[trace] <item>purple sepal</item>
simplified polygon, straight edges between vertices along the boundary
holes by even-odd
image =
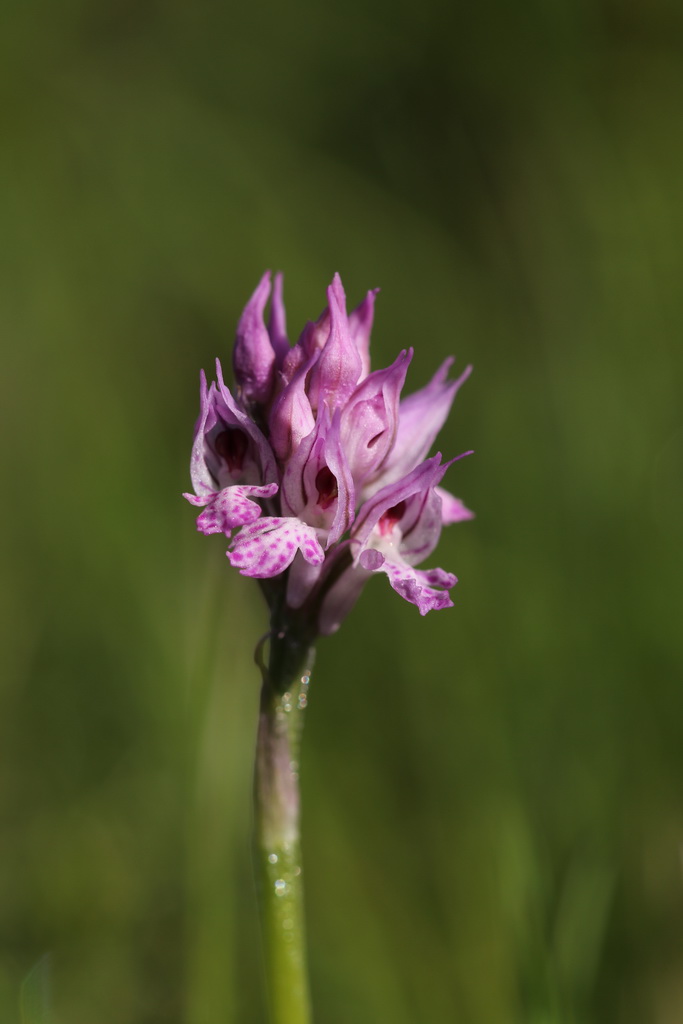
[[[446,377],[454,359],[448,358],[425,387],[403,399],[400,404],[398,428],[394,446],[382,467],[380,485],[386,485],[406,475],[425,458],[447,417],[457,392],[470,375],[472,369],[469,365],[457,380],[448,381]]]
[[[311,433],[315,425],[315,418],[306,391],[306,378],[316,357],[312,357],[299,367],[273,403],[268,422],[270,441],[274,451],[281,461],[285,462],[298,447],[303,439]]]
[[[366,583],[372,577],[372,572],[368,572],[359,565],[348,568],[342,573],[339,578],[330,588],[323,600],[318,619],[319,629],[322,635],[328,635],[336,632],[357,601]]]
[[[233,353],[233,364],[235,380],[246,403],[265,404],[270,397],[273,384],[276,357],[271,338],[264,322],[264,311],[270,292],[270,273],[268,270],[263,276],[245,308],[238,324]]]
[[[191,482],[198,498],[206,497],[206,502],[216,491],[216,485],[207,466],[205,456],[205,435],[217,423],[214,395],[216,386],[212,383],[210,392],[203,369],[200,373],[200,413],[196,423],[190,463]]]
[[[246,433],[252,443],[255,457],[254,461],[259,483],[273,481],[277,476],[277,470],[275,458],[271,446],[262,432],[254,422],[238,405],[224,381],[221,363],[216,359],[217,389],[229,413],[227,419]]]
[[[322,564],[325,557],[314,528],[293,517],[263,517],[254,523],[243,527],[235,537],[227,556],[231,564],[238,569],[242,575],[258,578],[269,578],[280,574],[288,568],[299,549],[304,559],[314,565]]]
[[[268,328],[268,333],[278,366],[282,366],[284,360],[290,350],[290,345],[287,334],[285,309],[283,299],[283,275],[279,271],[274,277]]]
[[[355,496],[353,481],[340,440],[340,415],[338,411],[332,416],[326,405],[319,409],[314,429],[301,442],[287,464],[282,481],[281,500],[283,511],[298,517],[327,534],[326,548],[335,543],[349,527],[353,519]]]
[[[196,493],[184,495],[192,505],[207,507],[197,520],[198,531],[208,534],[222,532],[229,536],[232,529],[255,520],[261,513],[261,508],[251,497],[262,498],[274,496],[277,492],[275,459],[267,441],[253,421],[240,409],[223,381],[221,366],[217,361],[218,384],[212,383],[208,388],[204,372],[200,376],[200,414],[196,427],[191,459],[191,478]]]
[[[286,594],[287,605],[294,609],[298,609],[310,595],[313,589],[319,581],[322,575],[327,569],[326,563],[312,564],[304,559],[298,552],[289,569]]]
[[[375,298],[380,289],[377,288],[369,291],[361,304],[348,315],[349,331],[361,358],[361,372],[359,380],[363,381],[370,371],[370,338],[374,317]]]
[[[327,293],[330,324],[329,336],[318,358],[311,371],[308,392],[312,407],[315,409],[325,401],[330,407],[339,407],[344,405],[358,382],[362,367],[361,356],[350,334],[345,305],[345,297],[339,276],[337,273]]]
[[[475,518],[475,513],[468,509],[461,500],[440,487],[436,487],[435,492],[440,498],[442,502],[442,524],[445,526]]]
[[[355,389],[343,411],[341,431],[343,448],[356,485],[362,485],[378,471],[393,446],[397,431],[399,408],[399,398],[413,353],[412,349],[402,351],[390,367],[370,373]]]

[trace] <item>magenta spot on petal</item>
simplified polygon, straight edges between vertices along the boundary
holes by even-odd
[[[294,543],[290,541],[289,540],[286,544],[287,550],[291,552],[295,547]]]

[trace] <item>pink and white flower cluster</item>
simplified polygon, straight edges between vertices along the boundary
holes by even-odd
[[[278,601],[294,614],[308,617],[312,632],[334,633],[371,575],[385,572],[393,589],[422,612],[453,606],[449,593],[457,578],[443,569],[415,569],[435,549],[443,526],[473,517],[461,502],[439,486],[449,463],[427,455],[470,368],[454,381],[446,378],[453,359],[447,359],[424,389],[400,400],[412,349],[402,351],[389,368],[370,372],[369,346],[376,291],[370,291],[360,306],[347,315],[344,290],[337,274],[327,292],[328,305],[318,320],[307,324],[294,347],[287,341],[281,274],[275,277],[271,296],[270,273],[266,273],[246,306],[238,326],[233,357],[236,395],[226,387],[218,360],[216,383],[201,376],[201,406],[191,458],[191,478],[195,493],[184,495],[192,504],[203,507],[196,526],[204,534],[223,533],[230,541],[227,559],[244,575],[279,583]],[[268,323],[263,316],[270,297]]]

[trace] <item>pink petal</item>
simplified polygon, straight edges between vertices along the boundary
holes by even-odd
[[[386,560],[380,570],[386,572],[391,586],[401,597],[417,606],[422,616],[433,610],[438,610],[454,606],[448,591],[457,583],[457,578],[452,574],[438,568],[425,571],[415,569],[403,563]],[[438,590],[434,587],[444,588]]]
[[[252,295],[243,312],[238,324],[233,354],[233,363],[235,378],[247,402],[265,403],[269,397],[273,383],[275,355],[269,334],[264,323],[263,314],[270,292],[270,272],[266,272]]]
[[[205,510],[197,519],[197,529],[204,534],[224,533],[228,537],[232,530],[240,526],[252,523],[261,516],[262,508],[254,501],[250,500],[248,496],[260,498],[271,497],[278,491],[278,485],[274,483],[266,486],[243,485],[231,486],[220,491],[208,504]]]
[[[327,341],[311,373],[308,393],[314,409],[326,401],[331,407],[344,405],[357,383],[362,369],[361,356],[355,343],[351,337],[345,307],[344,295],[339,276],[335,275],[334,281],[328,289],[328,299],[330,318],[330,329]]]
[[[266,578],[278,575],[288,568],[299,549],[305,560],[314,565],[324,561],[324,552],[317,538],[315,529],[293,517],[263,517],[258,521],[242,528],[233,541],[232,549],[226,553],[231,563],[243,575],[259,578]]]
[[[290,350],[286,327],[286,315],[283,300],[283,275],[279,271],[274,278],[270,314],[268,324],[268,332],[273,349],[275,353],[278,366],[281,366],[284,359]]]
[[[442,488],[437,486],[435,492],[441,500],[442,504],[442,525],[449,525],[474,518],[474,513],[467,508],[461,500]]]
[[[471,367],[467,367],[457,380],[447,381],[447,374],[453,361],[451,357],[444,362],[428,385],[402,400],[399,407],[398,425],[394,447],[387,457],[381,469],[380,485],[386,485],[404,476],[422,461],[428,453],[447,417],[458,390],[471,373]]]
[[[355,389],[343,411],[341,428],[344,450],[355,481],[359,484],[376,474],[394,444],[399,414],[399,397],[414,350],[402,351],[390,367],[370,373]]]
[[[358,349],[361,359],[361,368],[360,382],[370,373],[370,355],[369,350],[370,338],[374,317],[375,296],[380,292],[378,288],[369,291],[361,304],[349,314],[348,320],[350,334]]]

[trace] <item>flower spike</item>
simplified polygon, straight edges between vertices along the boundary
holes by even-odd
[[[425,387],[401,399],[413,349],[402,351],[391,366],[371,372],[369,347],[377,289],[371,291],[349,315],[341,279],[336,274],[327,292],[327,306],[317,321],[308,323],[294,347],[288,342],[281,273],[272,280],[266,272],[251,297],[238,324],[233,359],[237,392],[226,387],[219,362],[215,383],[200,377],[200,410],[191,457],[192,494],[184,495],[193,505],[202,507],[196,523],[201,533],[220,533],[229,539],[228,561],[244,575],[267,581],[267,598],[308,636],[335,631],[372,575],[385,574],[393,590],[424,613],[451,606],[456,577],[446,570],[417,568],[436,548],[442,527],[474,517],[461,501],[440,486],[450,462],[428,454],[471,367],[454,380],[447,379],[453,360],[448,358]],[[263,313],[270,298],[270,313],[266,324]]]

